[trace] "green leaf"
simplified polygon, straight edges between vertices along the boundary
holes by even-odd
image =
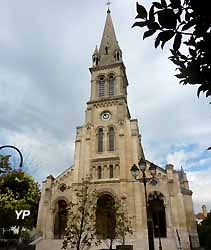
[[[202,85],[198,88],[197,95],[199,99],[200,92],[205,90],[206,86]]]
[[[154,22],[155,21],[154,12],[154,6],[152,5],[149,12],[149,18],[150,22]]]
[[[196,57],[196,51],[190,48],[189,47],[189,52],[192,57]]]
[[[149,30],[145,32],[143,36],[143,40],[148,37],[152,35],[157,31],[155,30]]]
[[[189,22],[191,17],[191,12],[190,14],[187,10],[185,14],[185,19],[188,23]]]
[[[175,29],[177,24],[177,19],[176,15],[173,11],[172,9],[165,9],[158,12],[158,20],[160,24],[163,28],[171,29]]]
[[[137,6],[137,11],[139,18],[146,19],[147,17],[147,12],[144,6],[141,5],[137,2],[136,8]]]
[[[181,7],[181,0],[170,0],[171,4],[171,7],[174,9],[179,9],[177,8]]]
[[[196,20],[194,19],[193,19],[187,23],[182,27],[182,31],[188,30],[190,28],[196,24]]]
[[[152,30],[150,29],[155,30],[159,30],[160,28],[159,24],[156,22],[152,22],[149,20],[147,20],[146,23],[149,30]]]
[[[211,90],[207,90],[206,95],[206,97],[211,96]]]
[[[161,40],[157,37],[155,40],[155,44],[154,45],[156,49],[159,45]]]
[[[181,33],[177,33],[174,40],[173,49],[177,51],[177,49],[178,51],[181,45],[181,41],[182,37]]]
[[[158,36],[158,40],[159,39],[162,41],[161,48],[163,48],[166,42],[172,38],[174,36],[175,32],[171,30],[167,30],[167,31],[160,32]]]
[[[175,75],[175,76],[180,79],[185,77],[185,75],[183,74],[179,74]]]
[[[158,2],[154,2],[152,3],[156,8],[161,9],[163,8],[161,4]]]
[[[141,21],[139,22],[135,22],[132,27],[132,28],[138,26],[138,27],[142,27],[146,26],[146,21]]]
[[[167,4],[165,0],[161,0],[161,3],[162,7],[166,8],[167,6]]]

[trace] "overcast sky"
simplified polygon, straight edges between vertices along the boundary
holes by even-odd
[[[0,0],[0,145],[9,144],[17,146],[23,153],[27,172],[33,175],[39,181],[43,181],[49,173],[56,176],[73,164],[74,145],[76,126],[83,125],[85,108],[90,96],[90,74],[88,69],[91,65],[91,56],[96,45],[100,43],[106,16],[106,0],[75,1],[67,0],[21,0],[17,1],[7,0]],[[154,38],[142,40],[143,31],[138,28],[131,29],[136,13],[135,0],[113,0],[111,10],[117,38],[121,47],[129,81],[128,94],[128,103],[132,118],[138,118],[146,158],[163,167],[168,163],[173,163],[176,169],[183,167],[188,174],[191,188],[194,192],[193,197],[195,210],[199,211],[203,203],[211,210],[211,151],[206,151],[207,146],[211,146],[211,108],[209,104],[209,100],[202,96],[198,100],[195,87],[179,85],[176,76],[175,67],[168,59],[169,54],[168,45],[163,51],[154,48]],[[143,0],[148,7],[151,0]]]

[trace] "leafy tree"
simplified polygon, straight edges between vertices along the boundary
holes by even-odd
[[[4,230],[9,230],[13,227],[19,228],[19,237],[21,234],[22,228],[29,229],[36,225],[37,214],[40,195],[39,187],[38,183],[35,182],[32,177],[20,170],[11,170],[9,163],[9,157],[6,157],[7,161],[4,162],[4,166],[1,168],[4,170],[0,176],[0,228]],[[21,218],[17,221],[17,216],[15,210],[19,211],[22,210],[30,210],[30,215],[23,220]]]
[[[104,239],[104,241],[109,248],[110,249],[112,249],[114,241],[120,241],[122,245],[125,245],[126,240],[126,236],[133,233],[132,229],[131,220],[133,218],[128,217],[124,200],[121,202],[120,200],[116,199],[114,205],[113,203],[113,208],[110,208],[111,212],[110,217],[110,219],[106,221],[108,221],[110,225],[108,225],[108,232],[107,239]]]
[[[199,237],[200,245],[206,248],[207,249],[211,249],[211,213],[209,213],[207,217],[208,218],[206,218],[201,222],[202,223],[197,225]]]
[[[140,19],[140,21],[134,23],[133,27],[146,27],[147,29],[143,35],[143,39],[151,36],[157,33],[154,45],[156,49],[160,45],[162,49],[167,41],[174,40],[172,49],[170,49],[172,55],[169,58],[176,66],[179,72],[176,76],[183,85],[189,84],[193,85],[197,84],[199,87],[197,92],[198,98],[201,92],[205,93],[206,97],[211,96],[211,18],[209,5],[209,1],[189,0],[160,0],[152,3],[152,4],[148,12],[144,6],[137,3],[137,14],[136,19]]]
[[[71,201],[68,205],[67,211],[68,217],[67,225],[66,229],[65,236],[63,243],[63,249],[75,249],[79,250],[88,249],[94,245],[100,244],[100,240],[96,240],[96,227],[95,222],[96,204],[97,194],[95,190],[89,190],[88,186],[88,182],[84,181],[80,187],[75,191],[75,200]]]
[[[3,155],[0,155],[0,175],[7,173],[12,170],[11,165],[9,161],[10,155],[5,155],[7,156]]]
[[[126,240],[126,236],[129,234],[133,234],[132,225],[131,223],[132,219],[132,218],[127,215],[126,206],[124,199],[123,198],[122,202],[119,202],[116,207],[116,222],[117,220],[116,229],[116,236],[120,241],[122,245],[125,245]]]

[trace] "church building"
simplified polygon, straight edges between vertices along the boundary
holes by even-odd
[[[69,186],[80,185],[87,177],[92,188],[96,189],[99,195],[98,202],[103,204],[116,199],[124,200],[128,216],[132,218],[133,235],[127,239],[127,244],[133,245],[134,250],[148,250],[148,228],[144,185],[133,177],[130,170],[134,164],[138,165],[141,158],[146,164],[146,176],[151,177],[149,169],[152,164],[156,167],[155,182],[146,183],[148,205],[151,212],[152,230],[154,237],[154,250],[159,249],[159,237],[161,241],[163,250],[175,250],[180,249],[187,250],[199,247],[199,243],[193,210],[192,195],[186,175],[183,170],[177,172],[172,164],[168,164],[164,167],[155,165],[145,157],[142,145],[140,132],[137,119],[131,118],[127,100],[127,92],[128,82],[125,66],[122,57],[122,52],[116,36],[111,16],[111,12],[108,8],[104,30],[100,46],[96,47],[92,56],[92,65],[90,69],[91,81],[91,91],[85,112],[85,120],[82,126],[76,127],[74,162],[72,166],[55,178],[50,174],[43,183],[38,215],[37,228],[42,234],[42,238],[36,245],[36,250],[57,250],[61,249],[65,229],[66,219],[62,214],[73,197],[72,189],[66,188]],[[107,248],[104,246],[100,246],[95,249]]]

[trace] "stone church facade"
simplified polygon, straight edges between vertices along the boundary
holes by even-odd
[[[66,189],[67,186],[80,185],[84,179],[89,179],[90,189],[96,189],[99,195],[99,199],[115,198],[124,199],[128,215],[133,218],[132,224],[134,232],[133,236],[128,239],[127,243],[133,244],[135,250],[148,249],[146,209],[144,191],[144,185],[132,177],[130,169],[133,164],[137,164],[140,159],[144,158],[147,164],[146,175],[150,177],[149,168],[151,162],[145,158],[141,142],[141,136],[137,120],[131,118],[127,102],[127,89],[128,83],[125,66],[122,59],[122,52],[117,41],[112,21],[110,10],[108,10],[103,34],[99,50],[96,46],[92,59],[94,65],[90,68],[91,78],[91,93],[85,113],[85,121],[83,126],[77,127],[75,145],[74,164],[55,179],[51,174],[43,183],[37,223],[37,229],[42,232],[42,238],[36,245],[37,250],[60,250],[64,233],[65,221],[61,214],[73,196],[72,189]],[[147,193],[149,202],[153,208],[153,200],[159,200],[158,213],[160,220],[160,233],[163,249],[169,249],[174,250],[179,249],[179,237],[183,250],[199,246],[195,221],[193,211],[192,194],[184,171],[176,171],[173,165],[169,164],[164,168],[157,166],[156,185],[147,184]],[[157,220],[152,218],[154,225],[155,249],[158,249]]]

